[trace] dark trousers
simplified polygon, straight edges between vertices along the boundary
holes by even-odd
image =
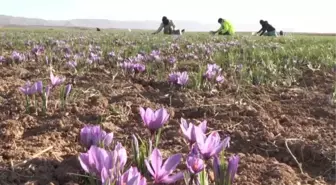
[[[219,32],[218,35],[230,35],[230,33],[228,32],[222,33],[224,32]]]

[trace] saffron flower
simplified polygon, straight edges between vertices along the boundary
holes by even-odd
[[[188,81],[189,77],[186,71],[182,72],[178,77],[177,80],[177,84],[178,84],[182,86],[186,85]]]
[[[36,93],[42,93],[43,89],[43,85],[42,81],[35,82],[34,84],[31,84],[30,80],[29,82],[28,80],[24,86],[19,88],[20,91],[26,95],[32,95]]]
[[[183,86],[184,86],[188,83],[189,77],[187,72],[185,70],[184,72],[180,73],[182,72],[174,72],[170,74],[169,75],[169,79],[167,80],[171,83],[176,84]]]
[[[172,64],[176,63],[176,58],[174,57],[170,57],[168,60],[169,63]]]
[[[197,156],[198,155],[189,154],[187,158],[187,163],[186,161],[187,167],[192,174],[197,174],[203,170],[205,165],[204,164],[204,160]]]
[[[225,82],[224,81],[224,76],[222,75],[218,75],[216,78],[216,82],[221,83]]]
[[[71,61],[67,62],[67,65],[72,68],[76,68],[77,64],[77,62],[75,61]]]
[[[152,176],[154,180],[154,183],[160,184],[159,183],[169,184],[174,183],[179,180],[183,179],[184,175],[183,176],[183,172],[175,173],[177,174],[171,175],[171,174],[176,168],[179,163],[180,163],[182,155],[180,154],[176,154],[170,157],[165,161],[163,165],[162,166],[163,161],[161,152],[156,148],[155,148],[150,156],[150,160],[149,162],[146,158],[145,163],[146,165],[148,170]]]
[[[66,85],[65,90],[65,97],[68,97],[72,88],[72,86],[73,85],[70,84]]]
[[[169,115],[166,109],[162,108],[154,111],[150,108],[145,109],[141,107],[140,108],[140,114],[145,126],[152,132],[156,131],[157,130],[162,127],[165,122],[167,122]]]
[[[147,182],[146,178],[142,177],[141,173],[138,171],[137,167],[130,167],[121,177],[119,181],[117,181],[117,185],[146,185],[147,183]]]
[[[91,146],[87,153],[80,153],[79,158],[80,164],[83,170],[88,173],[92,175],[100,176],[103,169],[103,168],[107,169],[111,169],[112,168],[111,163],[114,157],[113,155],[113,151],[108,151],[102,148],[100,148],[96,146]]]
[[[26,95],[30,95],[34,94],[34,92],[31,87],[31,82],[29,81],[28,80],[24,86],[19,88],[19,89],[22,93]]]
[[[126,149],[120,144],[122,143],[118,143],[116,146],[114,151],[112,151],[109,159],[105,165],[101,170],[101,176],[102,184],[110,184],[116,181],[120,178],[121,174],[121,173],[124,169],[124,167],[127,161],[127,156]]]
[[[240,160],[239,156],[238,155],[234,155],[230,157],[228,161],[227,176],[227,182],[228,180],[229,184],[232,184],[236,173],[237,173],[238,168],[238,164]]]
[[[42,94],[43,92],[43,85],[42,81],[39,81],[35,83],[34,86],[35,89],[33,89],[37,91],[35,92]]]
[[[214,157],[213,162],[213,168],[216,185],[222,185],[222,184],[226,185],[230,185],[233,183],[235,175],[237,172],[238,168],[238,164],[240,159],[238,155],[232,155],[228,160],[228,164],[221,164],[219,157]],[[224,160],[221,161],[224,163]]]
[[[208,64],[207,67],[207,69],[203,76],[208,80],[211,80],[215,78],[219,75],[221,74],[219,73],[223,70],[216,64]]]
[[[65,81],[65,77],[61,77],[55,76],[51,71],[50,74],[51,85],[54,87],[61,84]]]
[[[191,123],[188,124],[186,120],[182,118],[181,117],[181,122],[180,126],[183,134],[184,134],[184,137],[188,140],[190,144],[192,144],[196,142],[196,133],[197,135],[196,129],[197,129],[204,134],[206,133],[207,125],[206,127],[207,121],[205,120],[202,122],[197,126],[196,126]]]
[[[204,159],[207,160],[213,157],[218,155],[223,149],[228,147],[229,145],[230,137],[226,137],[222,142],[218,132],[213,132],[207,137],[198,129],[196,129],[196,135],[200,137],[196,137],[197,142],[197,146]]]
[[[17,62],[20,62],[24,60],[25,58],[24,54],[18,53],[17,51],[13,51],[12,54],[12,59]]]
[[[81,129],[80,136],[80,143],[87,148],[89,148],[93,145],[97,146],[101,145],[105,147],[106,147],[110,146],[113,140],[113,133],[111,133],[107,134],[104,130],[102,130],[100,126],[92,126],[88,125]]]

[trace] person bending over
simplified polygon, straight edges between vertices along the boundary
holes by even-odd
[[[156,34],[161,32],[163,28],[164,35],[165,34],[179,34],[179,35],[183,33],[184,33],[185,30],[183,28],[180,32],[180,30],[175,30],[175,25],[172,20],[170,20],[165,16],[162,17],[162,22],[157,30],[153,33],[151,34]]]
[[[260,25],[261,23],[262,27],[256,34],[259,34],[260,32],[260,36],[264,35],[265,36],[277,36],[276,31],[276,29],[266,21],[262,20],[260,20]]]
[[[218,33],[218,35],[233,35],[235,34],[235,30],[232,24],[227,20],[225,20],[221,18],[220,19],[219,17],[218,22],[221,26],[220,27],[217,31],[211,31],[212,34],[214,34]]]

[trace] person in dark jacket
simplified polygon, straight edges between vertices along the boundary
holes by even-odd
[[[162,21],[158,29],[152,34],[156,34],[162,31],[162,28],[164,33],[164,34],[175,35],[180,35],[186,31],[184,29],[180,30],[175,30],[175,25],[173,21],[168,19],[166,16],[163,16],[162,19]]]
[[[276,29],[266,21],[262,20],[260,20],[260,23],[262,27],[256,34],[259,34],[260,32],[260,36],[277,36],[276,31]]]

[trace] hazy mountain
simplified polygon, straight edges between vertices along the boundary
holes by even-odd
[[[141,29],[150,30],[157,29],[160,23],[159,21],[118,21],[103,19],[83,19],[61,20],[48,20],[33,18],[17,17],[4,15],[0,15],[0,26],[36,26],[59,27],[75,27],[94,28],[98,27],[104,29],[110,28],[119,29]],[[192,21],[174,21],[175,25],[179,28],[183,28],[189,31],[208,31],[212,29],[215,29],[219,26],[216,24],[204,24]]]

